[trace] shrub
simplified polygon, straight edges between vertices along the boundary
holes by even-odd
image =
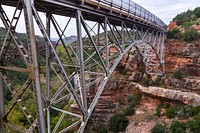
[[[97,130],[97,133],[107,133],[107,129],[103,127],[99,127]]]
[[[196,40],[199,36],[198,31],[196,29],[192,28],[188,30],[184,33],[183,38],[185,41],[190,42]]]
[[[190,120],[186,122],[186,126],[187,130],[189,130],[191,132],[196,133],[200,131],[200,126],[197,122],[193,120]]]
[[[124,105],[124,102],[122,97],[120,96],[118,99],[119,106],[120,105]]]
[[[182,35],[181,31],[177,28],[173,28],[172,30],[167,32],[167,38],[170,39],[174,39],[172,38],[177,39],[181,39],[182,37]]]
[[[157,124],[152,128],[151,133],[165,133],[165,129],[163,125],[159,124]]]
[[[149,78],[144,76],[142,79],[142,84],[145,86],[149,86],[150,79]]]
[[[175,113],[174,107],[170,107],[166,109],[166,116],[169,118],[173,118],[174,116],[174,111]]]
[[[191,26],[193,24],[190,22],[184,22],[183,25],[184,28],[187,28]]]
[[[195,115],[193,118],[200,126],[200,113],[199,115]]]
[[[132,108],[134,107],[130,107],[130,106],[126,108],[125,107],[124,114],[126,116],[130,116],[135,114],[135,109]]]
[[[116,133],[116,132],[120,132],[125,131],[126,127],[127,127],[129,122],[123,114],[117,114],[115,115],[110,118],[109,125],[109,130],[110,130]]]
[[[171,107],[172,106],[168,103],[167,103],[163,105],[163,108],[166,109]]]
[[[192,108],[192,112],[193,116],[196,115],[200,114],[200,105]]]
[[[161,115],[161,109],[162,108],[158,107],[156,109],[155,117],[156,116],[160,117]]]
[[[175,121],[171,124],[170,129],[171,133],[185,133],[186,127],[185,123],[182,123],[178,121]]]
[[[176,106],[175,108],[174,115],[179,119],[185,119],[189,117],[189,114],[186,113],[186,110],[184,106]]]
[[[158,76],[155,80],[154,83],[156,86],[159,86],[161,81],[161,77]]]
[[[181,71],[179,70],[175,70],[173,74],[173,78],[180,79],[184,78],[183,77],[183,75]]]
[[[194,107],[192,106],[188,106],[186,107],[185,108],[185,112],[187,116],[187,117],[191,117],[194,116],[193,109],[194,111]]]
[[[133,107],[139,103],[139,99],[138,95],[129,95],[128,97],[128,101],[130,106]]]

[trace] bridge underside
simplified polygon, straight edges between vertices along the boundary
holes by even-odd
[[[89,118],[99,98],[102,93],[107,82],[112,73],[122,58],[128,51],[134,47],[139,52],[146,67],[145,71],[149,74],[159,75],[163,75],[164,71],[163,67],[164,59],[163,55],[164,45],[164,30],[162,26],[156,24],[151,21],[140,18],[120,10],[87,0],[83,1],[77,0],[70,1],[58,0],[38,0],[34,1],[30,0],[1,0],[0,17],[6,31],[6,35],[1,38],[0,60],[1,64],[0,83],[0,131],[3,132],[30,132],[51,133],[74,131],[83,132]],[[26,29],[25,44],[22,37],[17,33],[17,29],[20,29],[24,20],[24,29]],[[76,41],[67,44],[65,39],[71,35],[72,29],[76,34]],[[44,39],[43,44],[38,44],[35,34],[35,30],[39,31]],[[4,10],[10,5],[14,8],[12,17]],[[13,116],[21,113],[23,122],[16,121]],[[56,42],[51,41],[51,36],[54,31],[58,39]],[[94,90],[94,85],[98,88]],[[15,57],[17,53],[17,62]],[[90,93],[92,88],[93,94]]]

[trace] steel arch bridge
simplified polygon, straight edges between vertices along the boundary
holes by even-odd
[[[163,75],[164,71],[164,58],[163,54],[164,46],[164,34],[166,30],[166,25],[158,18],[150,12],[139,5],[129,0],[0,0],[0,17],[6,31],[6,35],[1,38],[0,61],[0,129],[2,133],[8,132],[38,133],[62,133],[76,130],[82,133],[109,78],[124,54],[128,52],[134,46],[140,54],[146,67],[145,71],[149,74],[159,75]],[[70,25],[73,26],[78,40],[70,44],[65,42],[65,38],[70,35],[69,31]],[[45,47],[45,52],[39,53],[40,49],[37,44],[37,38],[34,34],[37,29],[43,37],[45,41],[41,45]],[[26,31],[26,37],[27,42],[25,45],[16,30],[22,28],[20,23],[23,23]],[[20,86],[10,79],[20,79],[20,76],[15,75],[25,75]],[[95,85],[99,87],[93,96],[87,91]],[[52,32],[56,33],[59,39],[56,43],[51,41]],[[25,117],[16,122],[12,115],[21,115]],[[20,56],[16,58],[19,59],[20,63],[13,62],[13,58],[17,52]],[[12,7],[13,11],[12,17],[6,10],[8,6]],[[61,15],[62,22],[59,22]],[[33,108],[30,104],[34,104]],[[54,125],[51,121],[55,121]],[[41,58],[44,59],[41,63]],[[40,54],[44,55],[42,58]]]

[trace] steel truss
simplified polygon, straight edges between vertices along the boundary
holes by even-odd
[[[10,20],[1,4],[0,11],[0,17],[3,23],[7,33],[1,45],[0,56],[1,61],[0,86],[0,128],[2,133],[10,131],[28,132],[53,133],[57,132],[62,133],[73,130],[77,130],[82,133],[103,90],[112,73],[122,58],[132,47],[136,47],[141,56],[146,67],[146,74],[163,75],[164,71],[164,52],[164,31],[159,30],[146,27],[142,28],[134,23],[130,23],[125,20],[116,19],[116,25],[112,22],[110,17],[102,15],[98,21],[92,22],[93,26],[89,26],[88,22],[80,9],[73,9],[72,15],[68,20],[64,28],[60,26],[54,14],[47,10],[45,13],[46,19],[46,24],[41,19],[41,14],[38,13],[33,0],[19,0],[12,18]],[[35,38],[35,27],[39,28],[45,40],[45,64],[39,64]],[[9,54],[9,48],[12,47],[12,42],[17,49],[24,63],[24,67],[7,62],[6,60]],[[22,15],[24,15],[25,24],[27,36],[27,45],[23,44],[16,32],[16,28],[18,24],[19,20]],[[10,81],[8,72],[27,73],[27,79],[23,84],[17,87]],[[70,44],[65,44],[65,38],[68,36],[67,31],[69,25],[74,19],[76,23],[77,41]],[[10,116],[13,112],[14,108],[18,109],[22,112],[26,119],[26,125],[17,124],[11,121]],[[30,99],[35,99],[35,109],[30,111],[27,104],[23,99],[28,90],[33,92],[34,96],[30,96]],[[8,107],[4,107],[4,88],[8,89],[12,96]],[[56,45],[51,42],[51,28],[55,30],[59,38]],[[41,83],[40,79],[42,74],[39,68],[45,66],[45,83]],[[90,94],[89,89],[94,85],[98,85],[98,90],[94,94]],[[56,125],[52,125],[52,117],[57,117]],[[64,49],[64,53],[60,54],[58,50],[60,48]],[[54,85],[55,80],[59,82],[59,86]],[[76,106],[77,110],[73,111],[72,107]]]

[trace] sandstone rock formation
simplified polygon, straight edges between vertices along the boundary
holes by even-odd
[[[165,45],[165,67],[166,73],[171,73],[178,69],[179,70],[183,71],[186,74],[190,76],[200,76],[200,42],[194,42],[188,43],[180,40],[176,40],[172,39],[173,40],[168,40],[166,44]]]
[[[198,94],[190,92],[183,92],[179,90],[166,89],[159,87],[144,87],[136,83],[132,83],[134,82],[130,83],[130,85],[137,89],[138,89],[143,93],[162,98],[172,100],[181,102],[185,104],[195,106],[200,105],[200,96]]]

